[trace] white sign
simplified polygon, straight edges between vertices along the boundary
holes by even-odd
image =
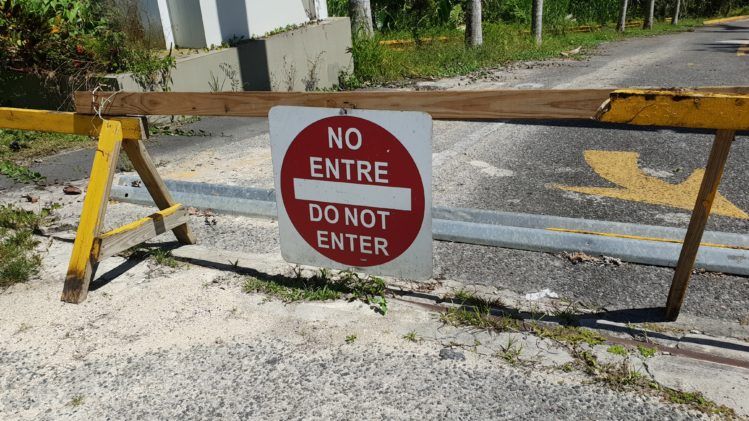
[[[417,112],[374,111],[278,106],[270,110],[270,132],[282,256],[289,262],[330,268],[347,269],[411,279],[429,278],[432,274],[431,188],[432,120],[428,114]]]

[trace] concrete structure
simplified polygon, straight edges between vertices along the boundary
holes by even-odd
[[[254,90],[293,91],[306,91],[335,87],[341,72],[349,72],[353,70],[350,23],[348,18],[330,18],[323,21],[263,38],[245,41],[234,47],[217,49],[188,56],[177,60],[177,66],[172,73],[172,91],[195,92]],[[107,76],[114,88],[129,91],[143,91],[128,73]]]
[[[247,39],[261,37],[274,30],[292,25],[300,25],[312,21],[322,20],[328,17],[326,0],[275,0],[271,2],[264,0],[117,0],[129,11],[136,7],[144,31],[156,47],[167,48],[174,46],[181,48],[203,48],[222,45],[236,39]]]

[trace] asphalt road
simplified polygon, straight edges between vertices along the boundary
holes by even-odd
[[[685,227],[691,211],[683,207],[652,204],[654,198],[671,197],[670,192],[635,189],[630,200],[576,192],[560,188],[610,188],[618,186],[598,174],[585,157],[599,159],[598,169],[621,165],[619,184],[626,184],[629,178],[642,177],[674,185],[682,184],[693,172],[704,167],[712,139],[711,135],[657,130],[631,130],[509,123],[453,122],[436,121],[434,127],[434,204],[443,205]],[[749,86],[749,56],[739,56],[736,40],[749,39],[749,22],[739,22],[677,34],[635,39],[604,45],[582,60],[556,60],[538,63],[523,63],[507,68],[482,73],[481,78],[467,77],[428,83],[444,89],[637,87]],[[526,293],[547,288],[596,308],[615,310],[656,307],[664,304],[673,270],[628,264],[621,266],[575,265],[555,255],[459,244],[435,243],[435,277],[492,285]],[[201,166],[205,152],[230,158],[252,150],[267,150],[267,120],[260,119],[205,118],[190,127],[205,129],[212,137],[165,137],[152,140],[149,149],[157,163],[185,161],[190,165]],[[696,315],[733,320],[749,317],[749,278],[705,274],[695,276],[683,310]],[[749,176],[745,163],[749,160],[749,139],[741,136],[734,144],[720,191],[726,202],[723,215],[712,216],[708,229],[745,233],[749,232],[749,218],[740,214],[749,212],[749,195],[745,194]],[[277,230],[271,225],[256,231],[243,220],[233,219],[213,227],[197,227],[202,243],[220,248],[253,252],[277,250]],[[80,151],[53,157],[35,168],[55,181],[83,178],[90,161],[90,151]],[[232,183],[268,187],[273,184],[268,172],[264,170],[255,176],[230,179]]]
[[[435,122],[435,203],[446,205],[669,226],[687,227],[690,211],[682,208],[650,204],[647,200],[668,194],[654,191],[640,191],[640,201],[624,200],[561,190],[558,185],[584,187],[618,187],[596,173],[585,160],[586,151],[601,151],[611,157],[604,167],[613,167],[628,153],[638,154],[640,173],[673,184],[683,183],[695,170],[704,168],[712,140],[711,135],[675,132],[668,130],[650,131],[527,125],[505,123]],[[749,22],[740,22],[673,35],[635,39],[603,46],[587,60],[525,64],[512,69],[497,71],[482,80],[472,81],[465,78],[439,83],[443,87],[459,85],[458,89],[482,89],[494,87],[551,88],[749,86],[749,57],[737,55],[738,46],[731,40],[749,39]],[[664,306],[673,270],[631,264],[619,267],[572,265],[557,256],[476,246],[438,243],[436,247],[437,273],[447,278],[470,279],[523,292],[536,291],[547,288],[590,305],[613,310]],[[694,276],[684,307],[686,313],[734,320],[747,317],[749,300],[749,278],[705,274]],[[748,183],[749,137],[739,137],[732,148],[720,192],[727,200],[745,213],[749,211]],[[744,233],[749,232],[749,219],[713,215],[707,229]]]

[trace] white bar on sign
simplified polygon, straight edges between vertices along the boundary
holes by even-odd
[[[408,188],[338,182],[295,178],[294,183],[295,196],[296,200],[302,200],[340,204],[407,211],[411,211],[411,189]]]

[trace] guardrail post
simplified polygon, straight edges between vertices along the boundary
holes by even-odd
[[[705,172],[697,198],[670,290],[666,307],[666,319],[673,322],[677,319],[685,297],[694,264],[714,199],[717,193],[731,145],[735,138],[735,131],[729,130],[717,130]]]

